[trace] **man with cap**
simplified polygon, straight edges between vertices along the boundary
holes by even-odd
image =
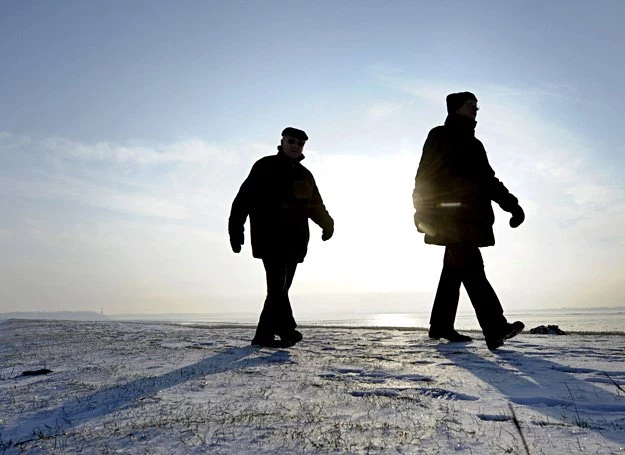
[[[304,158],[302,152],[308,137],[304,131],[288,126],[282,133],[281,144],[276,155],[266,156],[258,160],[253,166],[250,173],[241,186],[232,204],[228,226],[231,247],[235,253],[239,253],[244,242],[244,225],[248,215],[250,219],[251,243],[253,256],[262,260],[266,272],[267,294],[252,345],[272,347],[289,347],[300,341],[303,335],[297,330],[288,294],[298,263],[302,263],[306,255],[310,236],[308,218],[322,228],[322,240],[326,241],[332,237],[334,230],[334,222],[325,207],[312,173],[300,163]]]
[[[494,246],[495,242],[493,230],[494,216],[491,201],[495,201],[503,210],[511,213],[510,226],[516,228],[524,221],[525,215],[517,200],[497,178],[488,161],[484,146],[474,135],[478,108],[475,94],[468,92],[449,94],[446,99],[448,114],[444,125],[433,128],[426,139],[416,176],[413,194],[414,221],[418,231],[424,234],[424,243],[445,246],[443,266],[431,314],[429,336],[434,339],[444,338],[450,341],[471,341],[470,337],[458,333],[454,328],[461,283],[465,287],[485,337],[488,348],[492,350],[502,346],[504,341],[518,334],[524,327],[523,322],[508,323],[497,295],[486,278],[480,247]]]

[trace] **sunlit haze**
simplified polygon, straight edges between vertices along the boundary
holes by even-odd
[[[413,225],[412,188],[427,131],[445,121],[445,95],[466,89],[476,94],[480,105],[476,135],[483,142],[495,173],[518,198],[528,218],[519,229],[509,229],[509,215],[494,204],[496,247],[482,248],[487,274],[506,309],[625,306],[625,186],[625,83],[625,2],[532,1],[528,2],[233,1],[3,2],[0,8],[0,208],[0,311],[103,311],[107,314],[259,312],[266,292],[263,264],[252,257],[247,223],[242,253],[231,253],[226,224],[233,198],[257,158],[275,153],[283,127],[292,126],[308,132],[303,164],[311,170],[336,227],[333,239],[321,242],[321,229],[311,222],[311,241],[305,262],[298,267],[291,293],[295,313],[361,312],[406,313],[429,310],[442,265],[443,248],[425,245]],[[465,294],[460,308],[471,308]]]

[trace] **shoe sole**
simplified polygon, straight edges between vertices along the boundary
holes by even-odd
[[[495,345],[490,346],[488,342],[487,344],[487,348],[492,351],[504,345],[504,341],[502,340],[498,340]]]
[[[301,337],[297,337],[299,338],[291,339],[281,340],[283,347],[291,347],[302,341],[302,338]]]
[[[285,346],[285,343],[279,340],[274,340],[276,341],[268,342],[257,343],[253,342],[252,341],[251,346],[257,347],[268,348],[282,348],[287,347],[289,346]]]
[[[251,343],[251,346],[257,347],[268,348],[281,349],[288,348],[292,347],[296,345],[298,341],[290,340],[285,341],[281,340],[274,340],[276,341],[265,343]]]
[[[292,334],[285,334],[283,338],[283,336],[278,334],[279,337],[280,335],[280,342],[282,343],[283,347],[291,347],[298,343],[302,341],[303,337],[300,331],[295,330]]]
[[[467,336],[465,339],[453,339],[447,338],[443,336],[433,336],[428,334],[428,337],[433,340],[437,340],[444,339],[448,341],[448,342],[467,343],[472,341],[473,339],[472,338]]]

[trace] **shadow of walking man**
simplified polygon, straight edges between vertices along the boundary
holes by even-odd
[[[122,384],[106,388],[84,397],[68,397],[65,403],[52,410],[47,410],[31,415],[1,432],[0,437],[5,446],[13,446],[35,439],[52,436],[130,405],[137,400],[156,395],[159,391],[172,388],[182,383],[207,376],[236,369],[247,368],[265,364],[292,362],[289,352],[281,350],[269,353],[263,352],[252,346],[240,348],[234,348],[203,359],[193,364],[179,368],[158,376],[144,377]],[[249,357],[257,352],[261,355]]]
[[[468,347],[454,347],[439,344],[438,351],[451,362],[464,369],[499,391],[512,403],[532,409],[545,416],[585,430],[599,431],[605,438],[625,444],[625,397],[594,385],[606,372],[589,368],[574,368],[538,357],[511,350],[498,350],[494,361],[481,356]],[[576,375],[590,375],[584,380]],[[539,420],[536,424],[549,424]]]

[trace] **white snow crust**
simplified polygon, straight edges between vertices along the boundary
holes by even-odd
[[[471,344],[431,341],[423,329],[301,327],[305,340],[290,349],[252,348],[253,327],[204,327],[164,323],[10,320],[0,323],[0,453],[27,453],[274,454],[278,453],[523,454],[625,454],[625,336],[616,334],[520,335],[491,353],[477,331]],[[49,373],[24,377],[23,372],[50,369]]]

